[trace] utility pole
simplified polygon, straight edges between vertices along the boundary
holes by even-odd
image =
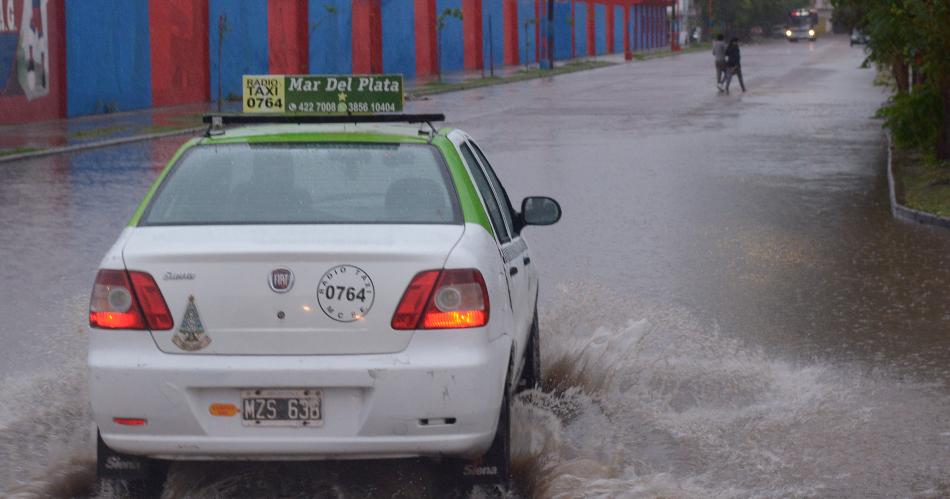
[[[676,11],[677,13],[676,7],[679,0],[675,0],[672,5],[672,13],[670,21],[670,45],[671,51],[677,51],[681,50],[678,42],[679,32]]]

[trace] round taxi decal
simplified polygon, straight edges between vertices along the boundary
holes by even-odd
[[[373,304],[375,292],[373,283],[369,275],[360,268],[350,265],[339,265],[328,270],[320,280],[317,294],[319,303],[322,309],[331,319],[341,322],[350,322],[361,320],[370,310]]]

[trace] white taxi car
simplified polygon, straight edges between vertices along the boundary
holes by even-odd
[[[521,232],[524,226],[554,224],[561,216],[559,204],[547,197],[528,197],[516,212],[484,153],[464,131],[431,127],[442,115],[359,116],[338,120],[292,117],[262,121],[238,115],[217,117],[207,136],[188,141],[169,162],[99,267],[89,308],[89,356],[91,406],[99,436],[99,475],[142,485],[161,476],[170,460],[249,460],[394,458],[423,456],[458,460],[461,475],[505,484],[509,475],[509,396],[520,386],[533,386],[541,380],[537,311],[538,276]]]

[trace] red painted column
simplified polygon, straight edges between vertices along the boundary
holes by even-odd
[[[465,69],[479,69],[483,66],[482,9],[482,0],[462,0],[463,26],[463,57]]]
[[[515,65],[519,64],[519,23],[517,7],[517,0],[504,0],[503,7],[504,47],[504,63],[507,65]]]
[[[623,8],[624,28],[623,32],[624,40],[623,44],[625,57],[625,60],[632,60],[631,39],[631,17],[630,13],[631,7],[630,5],[624,5]]]
[[[293,0],[268,0],[268,51],[269,73],[274,74],[305,74],[308,69],[308,9],[307,4]],[[207,7],[205,4],[205,17],[207,17]]]
[[[615,34],[614,31],[614,6],[612,2],[607,2],[605,7],[606,11],[605,21],[607,53],[610,54],[614,53]]]
[[[195,2],[191,0],[149,0],[149,29],[152,89],[152,105],[156,107],[205,101],[209,100],[209,69],[208,2]],[[273,27],[269,27],[270,33],[275,33]]]
[[[596,56],[596,37],[597,36],[595,19],[596,13],[595,11],[594,0],[588,0],[587,5],[586,27],[587,43],[587,51],[589,56]]]
[[[353,0],[352,9],[352,69],[354,74],[381,73],[382,62],[381,45],[381,20],[379,0]]]
[[[414,0],[414,25],[416,60],[416,70],[417,76],[426,76],[436,74],[438,70],[438,60],[436,40],[436,0]]]

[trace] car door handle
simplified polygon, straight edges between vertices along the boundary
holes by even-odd
[[[518,273],[518,268],[515,266],[511,267],[510,266],[509,273],[512,277]]]
[[[530,264],[531,263],[531,259],[529,256],[525,256],[523,259],[523,263],[526,265]]]

